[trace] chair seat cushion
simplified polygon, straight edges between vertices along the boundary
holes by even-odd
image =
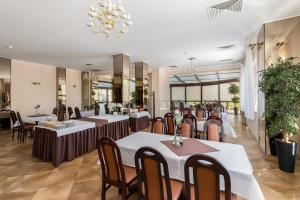
[[[190,188],[190,196],[191,196],[190,200],[195,200],[195,195],[194,188],[193,184]],[[226,192],[222,191],[220,193],[220,200],[225,200],[225,193]],[[236,195],[232,193],[231,196],[231,200],[237,200],[237,195]]]
[[[131,167],[125,166],[124,165],[124,170],[126,182],[127,184],[129,183],[136,178],[136,169]]]

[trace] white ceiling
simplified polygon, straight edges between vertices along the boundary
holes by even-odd
[[[193,56],[197,58],[194,65],[199,66],[221,65],[223,59],[233,59],[233,63],[239,62],[244,54],[244,45],[248,36],[259,28],[264,22],[293,15],[300,14],[300,0],[244,0],[242,13],[223,13],[214,20],[210,22],[207,17],[206,8],[211,5],[225,1],[223,0],[123,0],[125,8],[132,16],[134,24],[126,35],[120,38],[114,34],[107,39],[102,35],[91,33],[86,26],[88,9],[93,0],[52,0],[48,1],[36,0],[1,0],[0,5],[0,56],[64,67],[72,67],[86,70],[85,63],[93,63],[98,69],[107,70],[111,69],[112,63],[111,55],[123,52],[131,56],[131,62],[145,61],[152,67],[163,67],[172,65],[183,66],[188,66],[187,57]],[[218,51],[216,47],[233,44],[238,46],[231,51]],[[13,45],[14,49],[7,49],[5,45]],[[183,53],[188,52],[186,57]]]

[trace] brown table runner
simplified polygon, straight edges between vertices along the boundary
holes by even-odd
[[[164,141],[160,141],[165,145],[178,156],[186,156],[196,154],[206,153],[218,151],[218,150],[197,140],[193,139],[184,139],[183,141],[183,145],[182,147],[178,147],[173,144],[173,140]]]
[[[49,116],[49,114],[37,114],[28,116],[29,117],[40,117]]]
[[[81,121],[94,122],[96,127],[98,127],[102,126],[109,123],[107,122],[109,121],[102,119],[87,118],[83,117],[84,118],[77,119]]]

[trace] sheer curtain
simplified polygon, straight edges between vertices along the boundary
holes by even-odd
[[[255,72],[255,68],[256,60],[253,61],[252,54],[250,48],[247,48],[246,57],[244,66],[241,67],[240,80],[240,102],[241,110],[244,111],[246,119],[254,120],[255,116],[255,105],[257,94],[256,96],[255,82],[256,84]]]

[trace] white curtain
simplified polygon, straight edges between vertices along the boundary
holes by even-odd
[[[254,120],[255,116],[255,110],[257,94],[255,87],[256,79],[255,73],[256,60],[253,61],[251,50],[248,47],[247,49],[245,63],[245,65],[241,67],[240,80],[240,102],[241,110],[244,111],[246,119]]]

